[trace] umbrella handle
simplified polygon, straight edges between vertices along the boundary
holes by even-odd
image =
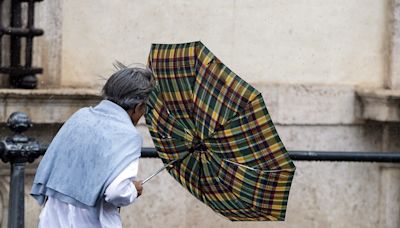
[[[174,160],[165,165],[156,172],[145,179],[143,180],[141,184],[143,185],[144,184],[158,174],[168,167],[172,165],[173,163],[177,161],[178,160]]]

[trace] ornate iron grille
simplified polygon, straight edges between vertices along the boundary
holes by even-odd
[[[11,0],[10,22],[10,26],[5,26],[2,13],[3,12],[4,0],[0,0],[0,45],[1,47],[6,36],[10,36],[10,48],[9,50],[10,62],[9,66],[4,66],[1,58],[3,53],[3,47],[0,51],[0,73],[9,74],[10,87],[32,89],[37,87],[37,81],[36,74],[42,73],[43,69],[36,67],[32,67],[32,63],[33,41],[34,37],[43,35],[43,30],[34,27],[34,7],[36,2],[43,1],[41,0]],[[23,25],[23,19],[22,14],[23,9],[22,4],[27,4],[27,21],[26,25]],[[26,55],[22,56],[22,40],[25,40],[24,50]],[[24,63],[20,60],[24,57]]]

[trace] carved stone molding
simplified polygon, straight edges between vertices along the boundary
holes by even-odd
[[[362,107],[361,118],[368,120],[372,120],[386,122],[400,122],[400,90],[371,89],[358,89],[357,93],[360,98]]]
[[[280,84],[267,84],[259,83],[254,85],[264,96],[267,106],[273,120],[277,124],[288,125],[292,124],[299,125],[306,125],[325,124],[329,125],[342,124],[349,124],[360,123],[355,116],[359,109],[359,105],[352,86],[310,85],[294,84],[296,85]],[[71,115],[80,108],[95,105],[101,98],[98,90],[88,89],[54,89],[22,90],[0,89],[0,108],[0,123],[4,123],[12,112],[17,111],[27,112],[33,123],[40,124],[62,124]]]
[[[98,90],[84,89],[43,89],[31,90],[9,89],[0,89],[0,100],[2,101],[0,104],[0,122],[5,122],[10,114],[16,111],[26,112],[30,117],[33,123],[51,124],[58,123],[63,123],[71,115],[81,107],[93,105],[97,103],[100,99]]]

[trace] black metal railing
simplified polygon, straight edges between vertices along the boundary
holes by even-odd
[[[400,163],[400,152],[363,152],[349,151],[345,152],[341,151],[307,151],[293,150],[288,152],[291,159],[297,161],[311,161],[334,162],[367,162],[390,163]],[[141,158],[159,158],[156,149],[151,147],[143,147],[141,150]],[[47,145],[42,145],[40,149],[41,156],[43,155],[47,149]]]
[[[379,162],[400,163],[400,152],[355,152],[351,151],[347,152],[320,151],[288,151],[289,155],[292,160],[303,161],[326,161],[351,162]],[[158,158],[157,151],[153,148],[147,148],[142,148],[142,158]]]
[[[3,10],[4,0],[0,0],[0,73],[9,74],[10,78],[10,86],[18,88],[26,88],[31,89],[37,86],[36,74],[42,73],[43,69],[36,67],[32,67],[32,63],[33,41],[34,37],[43,35],[44,31],[34,27],[34,9],[35,3],[43,0],[11,0],[11,11],[10,26],[5,26],[3,22],[3,16],[1,13]],[[4,66],[2,59],[3,43],[5,36],[10,36],[10,47],[9,51],[10,61],[10,66]],[[26,25],[23,25],[22,4],[27,4],[27,21]],[[24,63],[21,62],[22,50],[21,40],[25,38],[25,46]]]

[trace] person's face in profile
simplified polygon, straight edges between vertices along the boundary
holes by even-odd
[[[146,104],[144,103],[141,104],[136,106],[135,109],[129,110],[128,113],[131,119],[133,124],[136,125],[140,119],[144,114],[146,110]]]

